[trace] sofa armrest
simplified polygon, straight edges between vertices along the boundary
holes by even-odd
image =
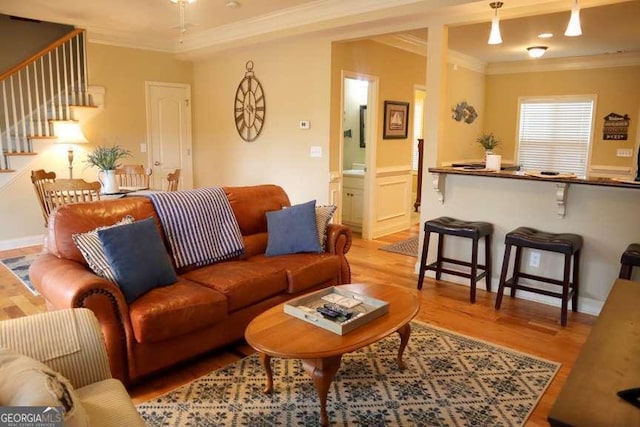
[[[69,379],[74,388],[79,388],[100,381],[111,378],[105,344],[98,321],[91,311],[87,309],[68,309],[52,312],[43,313],[7,320],[0,322],[0,345],[40,361]]]
[[[350,267],[345,254],[350,250],[352,239],[352,232],[350,228],[344,225],[332,224],[328,224],[327,231],[327,238],[325,246],[325,251],[328,253],[339,255],[341,266],[341,284],[346,284],[351,283],[351,276]]]
[[[45,299],[50,310],[58,310],[70,308],[88,308],[93,312],[102,328],[112,375],[126,384],[128,383],[127,338],[133,336],[129,314],[128,306],[120,289],[113,283],[96,275],[85,266],[77,262],[58,257],[46,253],[39,256],[32,264],[29,271],[30,278],[35,287]]]

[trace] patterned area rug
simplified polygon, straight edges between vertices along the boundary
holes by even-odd
[[[31,293],[35,295],[40,295],[35,289],[29,279],[28,271],[31,264],[39,254],[37,254],[7,258],[0,260],[24,285]]]
[[[410,256],[417,257],[418,255],[418,236],[414,236],[406,240],[396,243],[380,247],[380,250],[392,252]]]
[[[395,363],[400,338],[395,334],[359,351],[345,355],[329,392],[327,408],[332,426],[522,426],[558,370],[559,364],[503,348],[413,321],[410,342],[403,356],[408,368],[402,372]],[[319,426],[319,408],[317,394],[311,380],[297,360],[273,358],[274,390],[271,395],[264,395],[265,375],[258,356],[254,354],[137,407],[149,426]]]

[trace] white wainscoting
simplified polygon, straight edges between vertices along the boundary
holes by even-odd
[[[372,222],[371,226],[373,239],[379,237],[407,229],[411,226],[412,186],[412,174],[411,165],[378,168],[376,174],[374,188],[375,193],[372,198],[373,209]]]

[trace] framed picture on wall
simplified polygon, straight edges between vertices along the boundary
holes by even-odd
[[[406,139],[408,135],[409,105],[409,102],[389,101],[384,101],[384,126],[383,139]]]

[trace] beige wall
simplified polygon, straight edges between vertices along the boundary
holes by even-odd
[[[377,156],[376,163],[377,167],[394,166],[404,166],[410,164],[412,149],[412,108],[410,108],[409,130],[407,139],[383,139],[384,100],[392,100],[413,103],[413,91],[415,85],[424,85],[426,78],[426,61],[424,56],[411,53],[368,40],[361,41],[333,43],[331,69],[331,157],[330,166],[332,171],[338,170],[339,160],[339,145],[341,141],[339,129],[342,109],[340,105],[341,75],[342,70],[379,77],[379,88]]]
[[[503,157],[515,158],[515,142],[517,126],[517,118],[518,96],[537,96],[591,94],[597,95],[597,108],[595,112],[595,130],[592,149],[591,165],[630,166],[635,165],[635,157],[629,158],[616,157],[616,148],[635,148],[640,110],[640,66],[528,73],[488,75],[486,86],[486,115],[484,126],[486,131],[494,131],[504,144],[502,148]],[[612,112],[629,115],[631,119],[628,141],[606,141],[602,139],[604,117]]]
[[[95,181],[97,170],[88,167],[83,163],[88,150],[99,144],[119,144],[131,150],[135,156],[127,161],[147,164],[147,153],[140,153],[139,144],[146,142],[145,81],[156,81],[192,83],[192,65],[187,62],[174,60],[174,55],[88,43],[89,84],[105,87],[105,108],[81,125],[90,143],[75,146],[74,178],[81,177],[89,181]],[[42,168],[49,171],[54,171],[61,177],[68,178],[66,145],[35,141],[35,149],[40,155],[13,160],[16,168],[24,168],[6,185],[0,187],[0,224],[11,225],[0,227],[0,247],[12,247],[38,243],[37,237],[44,232],[43,222],[30,179],[30,170]]]
[[[484,158],[484,150],[475,140],[483,130],[483,124],[489,113],[485,105],[485,77],[483,73],[470,70],[461,66],[456,66],[447,63],[447,92],[446,99],[452,110],[459,102],[466,102],[475,108],[479,116],[470,124],[463,121],[457,121],[452,118],[452,114],[440,118],[443,125],[444,139],[439,143],[437,164]]]
[[[145,81],[154,81],[192,84],[193,67],[190,62],[176,60],[173,55],[156,52],[90,43],[88,49],[90,84],[105,87],[105,109],[88,123],[82,125],[85,134],[92,145],[107,145],[118,144],[132,151],[133,157],[127,160],[127,163],[141,163],[148,166],[147,153],[140,153],[140,143],[147,143]]]
[[[193,93],[194,111],[194,187],[213,185],[249,185],[271,183],[281,185],[290,196],[292,203],[304,202],[314,198],[323,203],[328,201],[329,160],[329,105],[330,45],[329,41],[304,39],[254,47],[241,50],[224,52],[194,65],[194,84],[198,89]],[[245,73],[245,65],[248,60],[253,60],[255,75],[262,83],[266,99],[266,117],[262,133],[255,142],[245,143],[237,133],[234,118],[234,100],[237,87]],[[309,157],[311,146],[321,146],[322,158]],[[310,130],[301,130],[298,126],[300,120],[310,120]]]

